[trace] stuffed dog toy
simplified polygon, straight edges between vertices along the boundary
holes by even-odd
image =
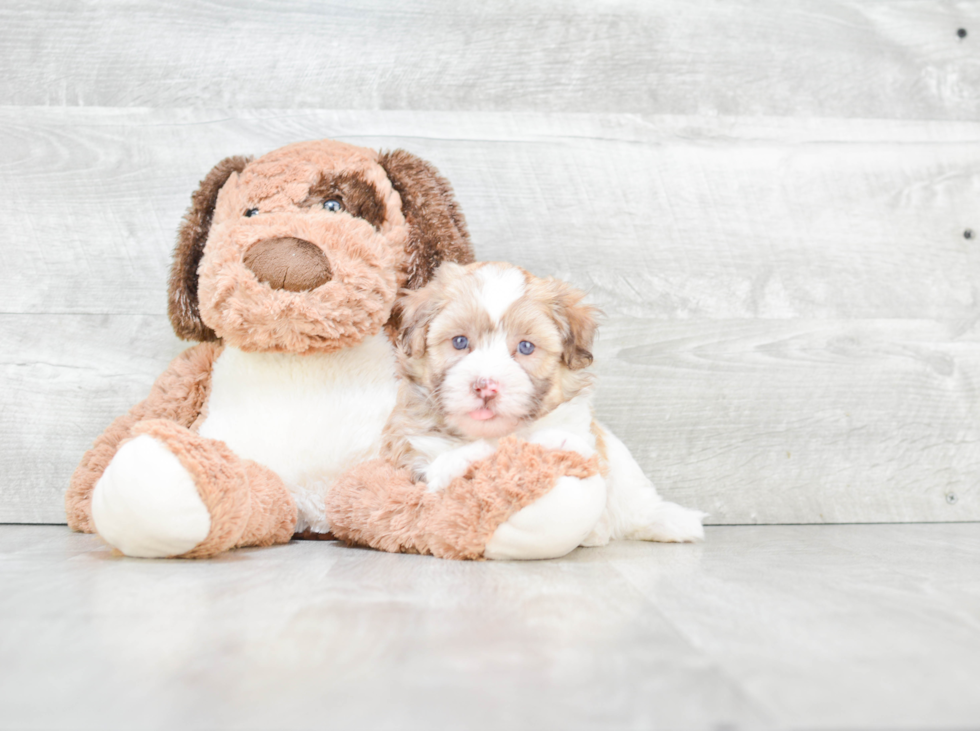
[[[95,532],[125,555],[144,557],[205,557],[236,547],[286,543],[295,535],[325,535],[330,531],[324,500],[342,472],[379,454],[382,429],[397,399],[394,350],[384,330],[399,290],[423,287],[443,260],[468,264],[473,258],[465,223],[448,183],[429,164],[402,150],[384,153],[326,140],[290,145],[253,160],[236,156],[222,161],[204,178],[180,227],[170,279],[169,315],[177,336],[200,342],[177,357],[155,383],[147,399],[113,422],[80,461],[66,495],[67,522],[75,531]],[[516,442],[448,489],[440,507],[443,522],[419,523],[443,549],[428,550],[438,555],[479,556],[493,533],[554,489],[560,479],[586,480],[596,471],[579,455]],[[407,488],[381,481],[356,495],[344,493],[353,513],[369,508],[379,491]],[[564,533],[580,531],[583,518],[549,528]],[[472,521],[461,540],[458,520]],[[507,478],[516,468],[522,473],[519,482]],[[577,504],[573,489],[563,502]]]
[[[253,160],[236,156],[222,161],[203,179],[180,229],[170,278],[169,315],[177,336],[200,342],[177,357],[153,385],[149,397],[112,423],[80,461],[66,495],[68,522],[74,530],[95,532],[125,555],[141,557],[207,557],[235,547],[264,546],[334,533],[352,543],[452,558],[547,558],[563,555],[596,530],[607,498],[597,459],[558,445],[503,438],[495,451],[434,493],[386,460],[379,460],[383,427],[396,404],[397,386],[395,349],[387,336],[403,330],[392,310],[400,291],[424,287],[442,262],[472,263],[473,257],[465,223],[448,183],[429,164],[402,150],[384,153],[326,140],[290,145]],[[662,541],[696,539],[691,519],[679,530],[659,536]]]

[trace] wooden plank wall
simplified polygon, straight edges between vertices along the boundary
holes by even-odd
[[[404,147],[432,161],[453,181],[482,258],[511,260],[538,273],[562,275],[587,290],[606,314],[596,355],[600,415],[624,439],[666,496],[710,512],[713,523],[787,523],[980,520],[980,2],[938,0],[661,1],[316,2],[145,0],[81,3],[52,1],[0,5],[0,256],[6,276],[0,297],[4,389],[0,390],[0,522],[63,522],[62,493],[82,452],[112,418],[136,402],[183,344],[171,334],[165,315],[166,276],[176,225],[198,180],[224,155],[260,153],[292,141],[329,136],[372,147]]]

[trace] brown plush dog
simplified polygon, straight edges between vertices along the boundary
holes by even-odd
[[[131,556],[205,556],[237,546],[286,542],[297,531],[327,532],[322,500],[343,470],[377,454],[381,431],[395,401],[396,383],[391,345],[382,330],[400,288],[423,286],[441,261],[470,262],[473,258],[465,224],[448,183],[427,163],[404,151],[381,153],[327,140],[289,145],[255,160],[235,156],[219,163],[202,182],[180,229],[171,276],[169,314],[179,337],[204,341],[181,354],[157,381],[148,398],[112,424],[80,462],[65,499],[71,528],[97,532],[116,548]]]

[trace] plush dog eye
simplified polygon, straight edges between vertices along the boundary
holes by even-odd
[[[337,199],[329,199],[323,202],[323,207],[324,209],[331,212],[340,212],[344,210],[343,204]]]
[[[458,350],[466,349],[468,346],[468,338],[464,336],[455,336],[452,341],[454,348]]]
[[[533,352],[535,348],[534,344],[528,341],[520,341],[518,348],[519,352],[524,355],[529,355]]]
[[[244,214],[245,217],[251,217],[255,215],[259,212],[258,208],[250,208],[245,211]]]

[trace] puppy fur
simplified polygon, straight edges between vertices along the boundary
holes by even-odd
[[[467,265],[444,263],[426,288],[404,294],[395,308],[400,327],[395,340],[400,382],[397,404],[385,427],[381,455],[399,468],[409,469],[417,481],[426,483],[430,491],[438,491],[467,472],[472,464],[493,455],[501,438],[512,435],[552,450],[574,451],[587,458],[598,453],[600,472],[606,480],[607,502],[605,513],[583,545],[600,545],[615,537],[688,542],[702,538],[701,513],[662,501],[623,444],[594,420],[591,403],[593,375],[586,369],[591,363],[597,310],[581,301],[584,295],[561,280],[538,278],[513,265],[492,262]]]

